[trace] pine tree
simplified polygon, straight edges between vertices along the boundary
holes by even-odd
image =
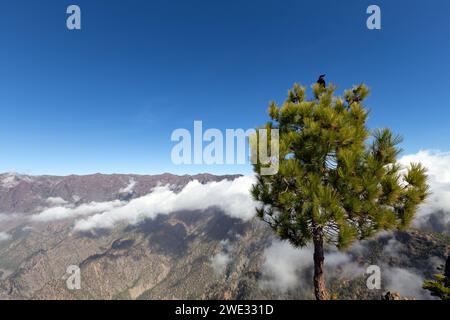
[[[417,207],[426,198],[428,191],[425,168],[420,164],[412,164],[407,168],[401,168],[396,159],[401,151],[397,146],[403,140],[388,129],[375,130],[371,134],[366,126],[369,111],[363,107],[363,102],[370,92],[364,84],[345,91],[343,97],[334,96],[335,87],[331,84],[326,87],[316,84],[312,86],[314,98],[307,100],[305,87],[296,84],[289,90],[287,99],[281,107],[272,102],[268,110],[271,120],[265,125],[269,137],[272,129],[279,129],[279,158],[270,161],[278,161],[279,171],[273,175],[261,175],[261,168],[271,165],[258,162],[253,166],[258,180],[252,189],[253,198],[261,203],[256,214],[271,227],[279,238],[287,240],[295,247],[303,247],[312,242],[314,249],[314,287],[316,299],[329,299],[325,283],[324,270],[324,244],[334,245],[343,251],[355,241],[370,237],[381,230],[406,229],[414,217]]]
[[[432,296],[438,297],[442,300],[450,301],[450,255],[446,262],[445,267],[439,268],[444,271],[443,274],[437,274],[434,276],[435,280],[426,280],[423,285],[423,288],[429,290]]]

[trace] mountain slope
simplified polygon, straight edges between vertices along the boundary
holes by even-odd
[[[110,175],[55,177],[35,177],[6,174],[0,176],[3,185],[0,189],[1,206],[3,211],[0,232],[10,235],[8,239],[0,242],[0,299],[284,299],[312,299],[311,276],[312,257],[308,248],[294,251],[286,244],[277,242],[264,224],[256,219],[244,220],[230,216],[217,207],[212,206],[204,210],[181,210],[131,224],[123,222],[110,229],[93,229],[81,232],[73,230],[74,220],[70,218],[53,221],[37,222],[31,218],[48,206],[76,206],[84,203],[120,200],[126,202],[148,194],[156,185],[169,184],[174,192],[180,192],[190,181],[199,180],[203,183],[237,178],[237,176],[176,176],[167,174],[158,176]],[[328,282],[334,297],[341,299],[378,299],[384,290],[397,290],[417,298],[431,298],[419,289],[422,278],[431,276],[450,250],[450,237],[417,230],[409,232],[385,234],[356,246],[346,253],[337,253],[330,248],[326,257]],[[381,266],[383,278],[382,290],[368,290],[365,284],[365,268],[373,263]],[[66,285],[67,269],[72,264],[81,269],[81,290],[69,290]]]

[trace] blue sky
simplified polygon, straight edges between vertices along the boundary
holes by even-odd
[[[175,128],[193,128],[193,120],[202,120],[205,128],[252,128],[266,122],[268,101],[281,102],[294,82],[310,85],[322,72],[342,90],[362,81],[373,89],[367,104],[372,110],[369,127],[387,127],[403,135],[405,153],[414,153],[421,149],[450,150],[450,81],[450,2],[446,0],[418,1],[372,1],[356,0],[288,1],[136,0],[10,1],[0,0],[0,172],[13,170],[33,174],[141,173],[250,172],[250,166],[176,166],[171,163],[170,152],[174,144],[169,138]],[[66,7],[71,4],[80,5],[82,12],[82,31],[69,31],[66,27]],[[366,8],[371,4],[380,5],[382,12],[382,31],[371,31],[366,28]]]

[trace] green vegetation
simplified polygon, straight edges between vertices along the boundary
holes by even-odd
[[[450,257],[449,255],[444,270],[444,265],[439,269],[444,271],[443,274],[437,274],[434,276],[435,280],[426,280],[423,285],[423,288],[429,290],[432,296],[438,297],[442,300],[450,301]]]
[[[258,216],[274,230],[277,236],[288,241],[296,247],[302,247],[312,242],[314,246],[314,286],[316,299],[328,299],[329,295],[325,286],[324,267],[324,243],[332,244],[341,249],[347,248],[355,241],[370,237],[382,230],[404,229],[410,224],[420,203],[427,197],[428,189],[425,168],[420,164],[412,164],[403,171],[396,159],[400,152],[397,146],[402,140],[388,129],[375,130],[371,134],[366,126],[368,111],[362,104],[370,92],[364,84],[345,91],[343,97],[334,96],[335,87],[331,85],[326,87],[316,82],[312,87],[314,97],[307,101],[305,88],[296,84],[288,93],[288,97],[281,107],[271,102],[269,109],[271,120],[265,127],[270,138],[270,130],[279,129],[279,172],[274,175],[261,175],[261,168],[272,165],[258,163],[253,166],[258,179],[252,190],[253,197],[263,204],[257,211]]]

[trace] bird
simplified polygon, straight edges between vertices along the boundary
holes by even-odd
[[[324,87],[326,87],[326,83],[324,79],[324,77],[327,75],[323,74],[321,75],[320,75],[318,80],[317,81],[318,84]]]

